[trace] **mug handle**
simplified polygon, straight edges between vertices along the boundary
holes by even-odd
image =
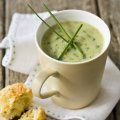
[[[43,99],[50,97],[54,95],[60,94],[59,93],[57,90],[52,90],[48,92],[41,93],[42,88],[44,84],[49,77],[54,75],[58,73],[57,72],[51,69],[47,69],[49,68],[42,70],[36,75],[36,76],[32,83],[32,90],[34,95]]]

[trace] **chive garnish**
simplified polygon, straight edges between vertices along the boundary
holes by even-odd
[[[45,21],[41,18],[38,14],[31,6],[31,5],[28,4],[29,8],[33,11],[40,20],[48,27],[55,33],[60,37],[66,42],[67,42],[69,41],[64,38],[58,33]]]
[[[45,4],[43,4],[46,9],[56,22],[61,29],[67,36],[70,40],[71,38],[64,28],[59,21],[50,10]]]
[[[82,49],[81,50],[81,46],[80,48],[76,43],[75,45],[79,50],[82,54],[83,55],[83,59],[87,57],[86,56]]]
[[[68,43],[70,41],[67,40],[58,33],[45,21],[38,15],[36,11],[32,8],[30,4],[28,4],[28,6],[36,15],[43,23],[55,33],[66,42]]]
[[[64,33],[65,33],[67,37],[71,40],[72,39],[66,31],[59,21],[50,10],[45,4],[43,4],[46,9],[56,22],[60,28],[63,32]],[[82,53],[84,59],[85,55],[85,54],[81,48],[77,45],[75,44],[77,43],[72,43],[75,48],[81,53]]]
[[[67,45],[63,51],[60,55],[58,59],[59,61],[61,59],[67,50],[68,48],[73,42],[76,36],[82,27],[83,25],[82,23],[77,30],[72,38]]]
[[[64,54],[65,51],[66,53],[66,51],[70,45],[73,47],[74,46],[76,48],[82,53],[84,59],[85,55],[81,48],[79,47],[73,42],[75,37],[76,37],[77,34],[76,33],[78,33],[81,28],[83,24],[79,27],[74,36],[73,37],[72,39],[68,34],[66,34],[70,39],[70,41],[67,40],[54,30],[47,22],[43,20],[31,6],[29,3],[28,6],[36,15],[43,23],[55,33],[66,42],[69,44],[66,46],[67,48],[65,48],[58,59],[61,59]],[[67,33],[63,27],[60,26],[62,26],[58,20],[57,20],[59,23],[59,25],[64,32],[65,33]],[[45,5],[47,10],[48,7],[44,4],[44,7]],[[53,15],[54,16],[52,13],[51,17]],[[48,10],[48,12],[49,12],[49,11]],[[51,13],[51,12],[50,11],[50,13]],[[71,43],[71,41],[72,41],[72,42]],[[63,54],[63,55],[62,56],[62,54]],[[67,47],[67,46],[68,46],[68,47]]]

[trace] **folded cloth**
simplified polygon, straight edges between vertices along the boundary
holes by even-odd
[[[0,45],[0,48],[4,48],[6,49],[6,53],[2,61],[2,65],[12,70],[23,73],[28,74],[32,71],[34,64],[35,66],[38,62],[38,57],[37,50],[35,45],[35,41],[34,41],[36,33],[38,27],[41,23],[40,19],[37,18],[36,15],[31,14],[23,14],[15,13],[13,16],[12,20],[7,37],[6,36]],[[39,14],[44,20],[46,18],[50,15],[47,13],[43,13]],[[53,11],[54,14],[57,11]]]
[[[31,83],[34,78],[34,77],[39,70],[40,70],[40,66],[37,54],[38,54],[36,48],[34,41],[35,37],[35,34],[38,27],[41,22],[35,15],[31,14],[21,14],[15,13],[12,19],[12,20],[8,34],[5,38],[0,45],[1,48],[5,48],[6,49],[6,53],[3,59],[2,64],[4,66],[12,70],[23,73],[28,74],[29,74],[29,76],[25,83],[27,86],[31,87]],[[52,98],[44,99],[45,100],[35,97],[34,98],[34,102],[33,106],[37,106],[41,105],[44,107],[47,114],[48,115],[56,119],[63,120],[105,120],[105,119],[110,113],[118,101],[120,97],[120,72],[110,59],[108,57],[102,82],[102,86],[101,91],[97,98],[92,104],[87,107],[81,109],[73,110],[66,109],[59,106],[54,103],[51,99]],[[40,13],[39,15],[44,19],[48,17],[48,13]],[[50,117],[47,119],[50,120]]]

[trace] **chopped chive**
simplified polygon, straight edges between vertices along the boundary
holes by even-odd
[[[57,40],[60,38],[57,36],[56,39]]]
[[[88,50],[89,50],[89,47],[85,48]]]
[[[90,39],[91,37],[91,35],[87,34]]]
[[[55,44],[56,48],[58,45],[59,44]]]
[[[96,48],[99,48],[100,46],[101,45],[96,45]]]
[[[87,57],[86,56],[82,49],[80,48],[82,47],[78,47],[80,52],[82,53],[83,57],[83,59]],[[77,43],[76,46],[78,46]]]

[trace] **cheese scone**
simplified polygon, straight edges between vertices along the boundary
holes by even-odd
[[[20,116],[23,111],[28,108],[29,105],[31,104],[33,96],[32,93],[31,89],[27,88],[23,83],[15,83],[17,84],[10,85],[0,91],[0,115],[5,118],[9,120],[12,119],[17,116]]]
[[[19,120],[46,120],[46,118],[44,110],[41,108],[37,108],[39,109],[31,109],[27,111],[27,112],[23,114]]]

